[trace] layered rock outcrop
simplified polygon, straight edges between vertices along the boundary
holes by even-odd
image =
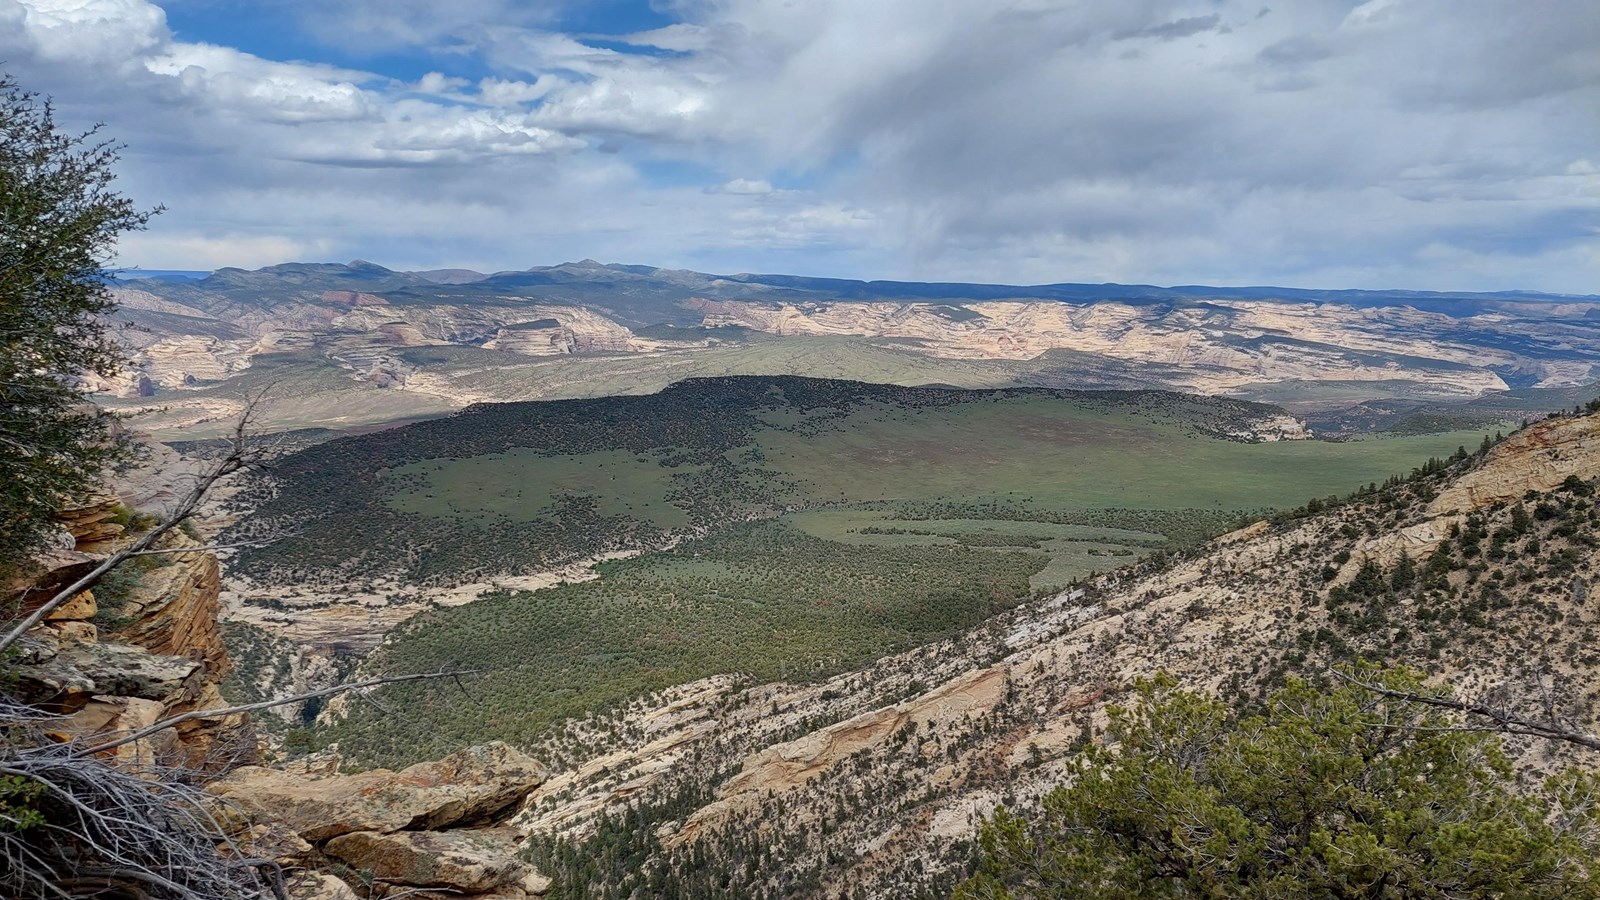
[[[988,301],[962,304],[968,315],[953,319],[949,307],[926,303],[853,302],[764,304],[738,301],[695,299],[686,304],[702,314],[706,325],[742,327],[777,335],[848,335],[916,341],[924,353],[953,358],[1026,360],[1057,349],[1170,368],[1174,388],[1214,394],[1265,383],[1304,380],[1341,382],[1413,379],[1433,385],[1443,394],[1473,395],[1506,388],[1505,382],[1486,365],[1515,365],[1516,355],[1448,342],[1431,343],[1421,351],[1414,335],[1457,326],[1449,317],[1400,308],[1383,310],[1381,319],[1339,305],[1217,300],[1207,306],[1169,310],[1112,302],[1079,305],[1048,301]]]
[[[1530,491],[1547,491],[1559,486],[1569,477],[1592,478],[1596,459],[1600,457],[1600,417],[1591,415],[1548,419],[1521,430],[1490,450],[1483,464],[1459,478],[1430,503],[1429,511],[1436,515],[1474,510],[1498,502],[1518,499]]]
[[[193,438],[194,426],[229,421],[239,412],[233,394],[209,388],[258,364],[297,369],[296,383],[323,400],[311,417],[304,401],[265,404],[256,421],[283,428],[369,424],[437,414],[474,403],[592,394],[597,382],[586,365],[568,374],[552,364],[572,353],[626,353],[640,358],[609,367],[630,391],[652,386],[723,337],[745,340],[752,331],[776,336],[858,337],[913,357],[911,370],[887,364],[881,378],[913,378],[962,385],[1048,384],[1224,393],[1287,404],[1300,413],[1389,398],[1426,402],[1465,400],[1510,386],[1568,387],[1590,383],[1600,372],[1595,303],[1480,297],[1446,310],[1430,299],[1398,294],[1380,298],[1275,299],[1257,290],[1148,303],[1115,291],[1056,299],[1056,292],[981,292],[966,298],[918,293],[837,297],[820,284],[796,291],[659,269],[648,275],[607,266],[577,264],[506,284],[506,293],[451,287],[415,274],[305,276],[273,272],[221,274],[202,283],[119,288],[120,315],[138,325],[134,369],[91,388],[127,400],[146,427]],[[733,373],[767,371],[768,354],[713,351],[698,365]],[[340,397],[358,386],[400,394],[348,404]],[[828,375],[837,367],[820,359],[795,362],[796,374]],[[851,365],[846,377],[875,377],[873,365]],[[917,360],[918,356],[986,363],[968,366]],[[328,377],[328,362],[347,369],[348,381]],[[455,348],[435,354],[400,352],[423,347]],[[509,377],[477,377],[510,367]],[[504,352],[505,358],[486,357],[479,348]]]
[[[174,531],[159,546],[170,563],[143,571],[118,610],[120,623],[105,633],[109,638],[143,647],[153,653],[185,657],[203,662],[213,674],[225,674],[230,664],[218,624],[220,616],[221,569],[215,555],[200,549],[201,543],[180,531]]]
[[[438,345],[484,346],[531,357],[582,352],[645,352],[661,349],[661,343],[636,337],[627,327],[602,314],[582,307],[520,303],[514,298],[491,299],[471,305],[392,303],[377,294],[332,289],[312,295],[279,298],[259,307],[231,306],[217,314],[158,298],[145,291],[123,288],[115,292],[124,316],[143,327],[127,374],[91,385],[97,391],[128,399],[161,395],[171,399],[188,388],[203,387],[242,372],[264,354],[312,351],[350,370],[353,376],[389,388],[405,387],[404,373],[386,355],[395,350]]]
[[[216,558],[186,534],[174,529],[156,546],[162,553],[131,560],[92,590],[85,590],[55,609],[22,643],[16,671],[18,698],[64,717],[47,728],[58,739],[102,744],[184,713],[225,707],[218,685],[231,666],[220,632],[220,575]],[[123,537],[132,516],[115,497],[103,494],[61,513],[62,535],[24,580],[8,587],[6,597],[24,611],[41,605],[103,561]],[[109,752],[120,761],[176,765],[204,773],[256,758],[256,741],[246,715],[195,718]]]
[[[543,895],[551,882],[517,857],[519,834],[502,823],[549,776],[542,765],[501,742],[469,749],[399,771],[377,770],[354,774],[319,771],[304,764],[289,769],[239,768],[207,788],[217,801],[220,814],[245,844],[288,865],[350,874],[370,897],[405,896],[432,898],[471,896],[509,900]],[[338,890],[319,881],[318,890]]]
[[[491,822],[519,802],[548,777],[543,766],[501,742],[461,751],[434,762],[420,763],[398,772],[379,770],[347,775],[251,767],[239,768],[210,786],[210,792],[288,826],[307,841],[319,842],[356,831],[388,833],[405,830],[432,830]]]
[[[322,293],[320,297],[324,302],[352,307],[377,306],[387,306],[389,302],[379,296],[368,293],[353,291],[341,291],[329,290]]]
[[[543,765],[501,743],[477,747],[397,772],[380,770],[342,776],[315,759],[284,770],[257,767],[257,740],[245,715],[199,716],[100,752],[106,762],[138,770],[176,765],[190,775],[219,777],[209,787],[217,815],[239,847],[286,865],[292,895],[303,900],[347,900],[401,896],[432,900],[464,896],[508,900],[541,896],[551,882],[518,857],[519,833],[504,823],[548,777]],[[59,607],[23,641],[15,669],[17,696],[59,717],[44,722],[47,737],[91,746],[112,743],[180,715],[227,707],[217,684],[231,665],[220,631],[220,573],[217,558],[185,532],[174,529],[157,542],[159,554],[131,559],[95,592],[84,590]],[[140,521],[108,494],[64,512],[60,536],[28,579],[7,586],[5,599],[24,610],[47,601],[106,558]]]
[[[1600,417],[1592,415],[1550,418],[1523,428],[1489,450],[1481,462],[1454,480],[1429,502],[1424,519],[1360,540],[1335,582],[1348,583],[1363,564],[1370,560],[1384,566],[1395,565],[1403,555],[1414,560],[1433,552],[1456,529],[1464,524],[1468,514],[1500,503],[1515,502],[1529,494],[1553,490],[1573,478],[1587,480],[1600,471]]]
[[[549,879],[515,858],[515,836],[509,832],[482,829],[470,831],[418,832],[352,832],[330,840],[323,848],[327,855],[369,874],[372,882],[413,896],[430,897],[488,895],[503,898],[542,896],[550,887]]]

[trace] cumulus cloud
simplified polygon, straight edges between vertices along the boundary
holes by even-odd
[[[517,106],[537,102],[557,87],[561,82],[559,78],[549,75],[541,75],[531,82],[519,80],[504,80],[487,76],[478,83],[478,101],[494,106]]]
[[[1188,17],[1146,26],[1112,35],[1114,39],[1153,38],[1160,40],[1175,40],[1218,29],[1221,22],[1221,14],[1213,13],[1208,15]]]
[[[717,189],[724,193],[740,195],[761,195],[773,193],[773,188],[770,182],[764,179],[735,178],[724,183]]]
[[[1600,182],[1593,150],[1600,142],[1600,18],[1586,0],[1373,0],[1359,4],[1318,0],[1265,10],[1259,3],[1203,0],[874,1],[679,0],[661,5],[677,22],[604,40],[563,29],[563,2],[285,1],[311,37],[354,53],[417,54],[433,71],[401,79],[348,67],[263,59],[224,44],[176,40],[159,6],[145,0],[0,0],[0,59],[85,121],[105,120],[130,146],[128,181],[173,209],[137,246],[145,265],[179,266],[194,234],[277,235],[306,250],[420,266],[470,264],[504,268],[590,256],[672,265],[888,277],[1030,281],[1083,280],[1596,290]]]
[[[426,94],[438,96],[449,96],[458,92],[470,83],[467,79],[448,76],[441,72],[433,71],[424,74],[413,87],[416,92]]]
[[[310,123],[332,123],[373,118],[379,114],[379,101],[355,82],[367,78],[361,74],[265,61],[229,48],[202,44],[175,44],[144,62],[147,73],[172,79],[183,94],[200,104],[228,110],[261,123],[303,124]]]
[[[562,4],[556,0],[411,0],[280,0],[287,14],[294,16],[309,32],[328,44],[369,52],[385,52],[421,46],[457,45],[490,27],[533,27],[556,18]]]
[[[27,4],[10,3],[13,21],[20,19],[21,28],[11,32],[15,40],[43,59],[93,64],[108,60],[125,60],[161,50],[169,40],[164,11],[143,0],[32,0]]]
[[[215,235],[175,232],[169,232],[158,236],[136,233],[124,238],[122,250],[128,257],[182,260],[192,270],[214,269],[231,266],[253,268],[276,264],[286,260],[322,258],[330,251],[330,243],[323,239],[300,240],[274,235],[225,234]]]

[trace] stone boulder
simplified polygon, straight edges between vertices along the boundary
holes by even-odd
[[[51,623],[73,621],[90,621],[98,612],[98,605],[92,590],[84,590],[72,596],[62,604],[46,614],[45,621]]]
[[[25,646],[16,671],[20,699],[43,705],[56,711],[75,711],[85,706],[94,695],[108,695],[162,701],[179,694],[202,667],[201,663],[187,658],[153,654],[140,647],[120,644],[77,642],[58,642],[42,632]]]
[[[111,696],[95,696],[84,706],[71,715],[49,723],[45,733],[59,741],[78,741],[93,743],[143,730],[164,718],[165,706],[159,701],[133,697]],[[147,765],[170,758],[176,749],[177,735],[170,729],[165,729],[149,738],[124,745],[111,751],[112,758],[117,764],[130,766]]]
[[[108,643],[77,643],[63,646],[55,661],[73,667],[94,681],[98,693],[154,700],[164,700],[183,689],[186,683],[202,666],[197,661],[184,657],[157,654],[138,646]]]
[[[359,900],[358,896],[346,883],[335,877],[317,872],[303,871],[292,875],[287,886],[290,900]]]
[[[374,880],[393,885],[441,889],[469,894],[481,894],[503,888],[518,886],[531,872],[531,868],[516,858],[514,841],[492,830],[459,830],[441,832],[409,831],[386,834],[363,831],[338,836],[327,842],[324,852],[371,876]]]
[[[0,583],[0,601],[24,614],[34,611],[54,597],[59,591],[88,573],[103,561],[104,557],[71,549],[70,539],[63,530],[61,535],[67,538],[69,547],[53,546],[31,560],[31,567],[24,575],[6,583]]]
[[[538,762],[503,743],[497,742],[457,752],[437,761],[421,763],[398,772],[379,770],[349,775],[292,774],[259,767],[241,767],[208,787],[209,791],[246,813],[282,822],[306,840],[317,843],[358,831],[385,833],[406,830],[436,830],[488,822],[513,807],[547,778],[547,770]]]
[[[123,533],[125,527],[115,520],[124,512],[117,497],[108,493],[97,493],[81,501],[75,506],[61,510],[57,518],[74,538],[77,549],[92,552]]]
[[[93,622],[79,620],[55,621],[47,621],[39,631],[41,635],[49,637],[59,643],[77,642],[94,643],[99,640],[98,628]]]

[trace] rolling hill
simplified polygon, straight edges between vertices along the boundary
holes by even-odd
[[[293,527],[293,536],[240,553],[233,570],[263,580],[292,581],[321,570],[396,575],[411,584],[446,584],[490,574],[521,574],[608,552],[660,546],[676,536],[699,534],[736,522],[804,509],[896,502],[1005,506],[1046,516],[1093,509],[1200,510],[1230,513],[1302,501],[1382,478],[1482,437],[1479,431],[1336,443],[1306,440],[1301,424],[1278,408],[1249,402],[1160,392],[1082,392],[1029,388],[986,390],[906,388],[822,379],[738,376],[681,382],[656,394],[564,401],[479,405],[449,417],[319,444],[280,461],[241,501],[261,500],[235,538]]]

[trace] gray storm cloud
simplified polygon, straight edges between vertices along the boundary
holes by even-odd
[[[153,267],[272,263],[286,256],[370,257],[395,265],[513,267],[587,256],[720,270],[777,270],[861,276],[1016,281],[1105,280],[1487,289],[1518,287],[1594,292],[1600,267],[1600,12],[1587,0],[1379,0],[1351,3],[1072,2],[825,0],[804,4],[731,0],[674,3],[679,24],[606,42],[559,31],[560,5],[335,2],[284,8],[314,36],[418,54],[446,48],[495,73],[475,80],[437,73],[414,83],[317,63],[274,61],[173,36],[159,7],[143,0],[0,0],[0,59],[31,87],[51,93],[79,121],[101,120],[130,147],[124,178],[137,195],[172,211],[126,248],[130,259]]]

